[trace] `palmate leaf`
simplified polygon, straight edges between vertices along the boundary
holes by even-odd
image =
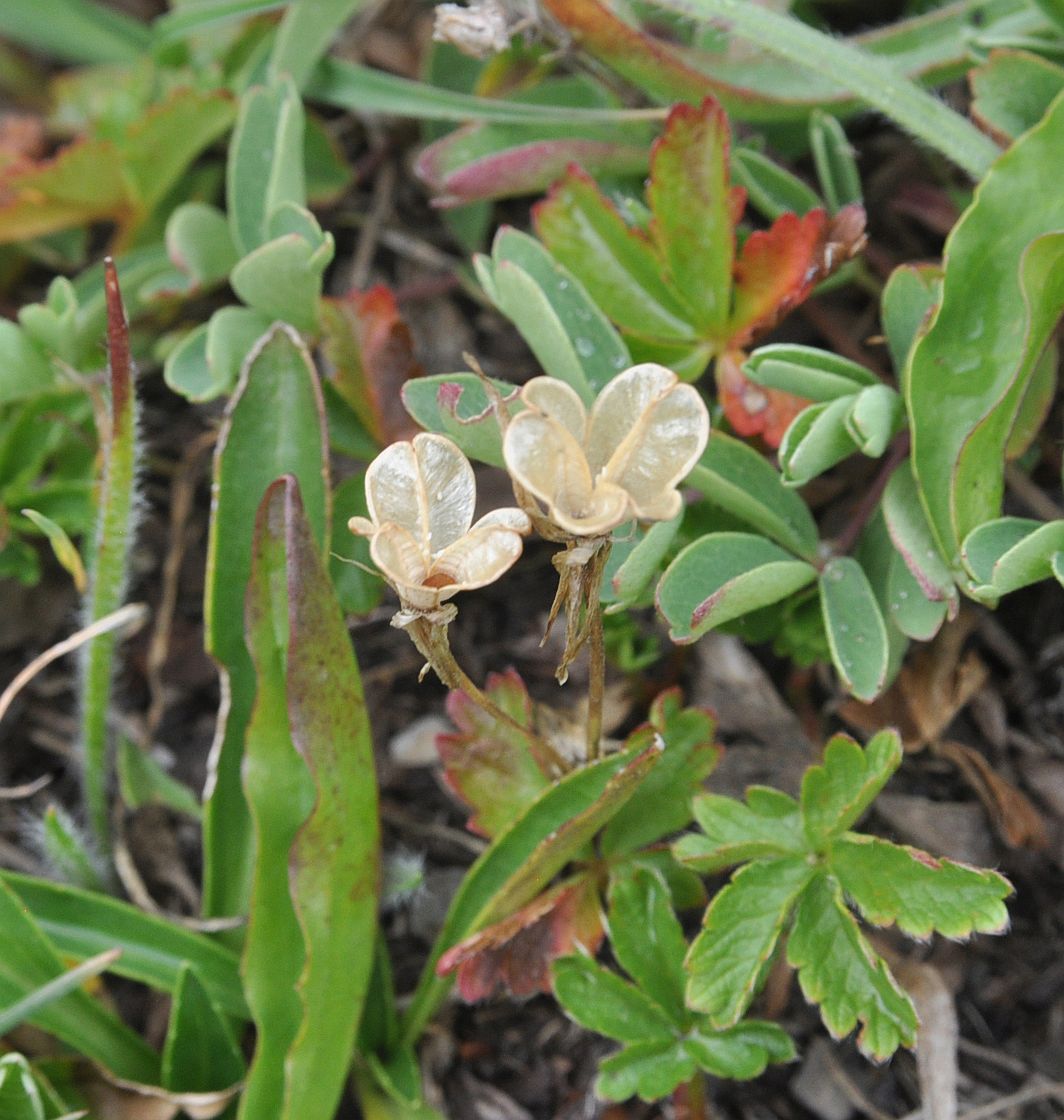
[[[902,747],[896,731],[888,730],[875,735],[864,750],[853,740],[843,735],[834,736],[825,749],[823,764],[808,769],[802,781],[801,804],[806,836],[810,846],[815,850],[825,841],[849,828],[868,807],[898,767],[902,758]]]
[[[678,841],[673,850],[678,859],[701,872],[708,873],[754,859],[804,853],[805,839],[797,802],[786,794],[766,787],[748,788],[746,803],[722,795],[702,794],[694,800],[694,815],[705,835],[689,834]]]
[[[900,1045],[912,1046],[916,1038],[917,1018],[912,1003],[891,976],[884,961],[875,954],[843,901],[841,887],[822,871],[809,882],[798,904],[795,920],[788,943],[787,959],[798,971],[799,983],[806,998],[819,1005],[822,1019],[834,1037],[841,1038],[861,1023],[857,1044],[865,1055],[881,1060],[890,1056]]]
[[[696,1059],[684,1042],[674,1038],[660,1040],[644,1041],[627,1046],[601,1063],[595,1086],[596,1094],[602,1099],[618,1101],[637,1096],[646,1101],[655,1101],[667,1096],[681,1084],[691,1079],[697,1067]]]
[[[582,1026],[620,1042],[641,1043],[675,1040],[677,1034],[676,1025],[658,1004],[636,986],[584,956],[569,956],[557,961],[553,969],[554,992],[566,1012]]]
[[[1007,927],[1008,915],[1002,900],[1013,890],[1006,879],[994,871],[976,869],[944,859],[937,859],[918,849],[896,845],[874,837],[849,835],[834,841],[828,854],[828,866],[867,921],[875,925],[897,924],[903,932],[922,939],[935,931],[952,938],[964,938],[975,932],[1000,933]]]
[[[692,1008],[706,1013],[714,1027],[726,1027],[735,1024],[749,1005],[761,980],[763,967],[773,953],[795,902],[814,873],[814,867],[801,855],[751,863],[735,874],[730,884],[718,893],[705,913],[702,930],[692,945],[686,962],[688,971],[687,1002]]]

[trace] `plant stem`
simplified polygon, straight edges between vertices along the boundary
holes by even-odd
[[[861,532],[873,514],[895,469],[909,453],[911,441],[909,431],[906,430],[898,434],[887,452],[878,472],[872,483],[863,493],[843,530],[834,541],[832,550],[834,555],[846,555],[853,548]]]
[[[1000,153],[1000,148],[966,119],[904,76],[889,61],[822,33],[796,19],[745,0],[653,0],[659,6],[701,21],[726,20],[731,32],[804,69],[828,75],[841,86],[887,116],[919,140],[948,157],[976,180],[980,179]]]
[[[597,586],[595,601],[589,601],[587,608],[591,614],[589,625],[589,667],[588,712],[586,734],[586,752],[588,762],[596,761],[601,755],[601,748],[606,660],[602,609],[597,600]]]
[[[446,687],[462,691],[490,717],[517,731],[528,743],[533,757],[545,776],[554,777],[563,773],[569,768],[552,745],[500,707],[472,681],[455,659],[448,640],[446,623],[434,623],[424,618],[418,618],[407,627],[412,640]]]
[[[136,407],[128,332],[114,263],[108,258],[104,265],[111,383],[110,431],[103,434],[105,461],[99,482],[97,523],[91,585],[85,611],[90,623],[116,612],[124,595],[129,556],[134,534],[134,487],[137,455],[136,436]],[[81,696],[83,791],[88,825],[102,855],[110,852],[110,812],[108,799],[110,771],[108,720],[112,686],[115,634],[103,633],[86,646],[82,667]]]
[[[674,1095],[674,1103],[676,1107],[676,1120],[708,1120],[710,1114],[705,1089],[705,1076],[700,1072],[696,1072],[689,1081],[677,1088]]]

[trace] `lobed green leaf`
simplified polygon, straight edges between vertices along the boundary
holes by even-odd
[[[552,966],[553,991],[567,1013],[583,1027],[622,1042],[641,1042],[673,1039],[678,1031],[673,1019],[642,990],[585,956],[571,956],[558,959]]]
[[[697,796],[694,802],[694,814],[703,834],[686,834],[673,847],[674,856],[685,864],[703,873],[710,873],[749,860],[787,856],[805,852],[806,845],[798,803],[786,794],[766,787],[755,786],[748,788],[746,803],[710,792]]]

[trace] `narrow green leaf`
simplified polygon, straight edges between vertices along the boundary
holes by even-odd
[[[755,350],[743,365],[743,372],[752,380],[767,387],[781,390],[815,402],[825,402],[853,394],[864,388],[881,384],[873,373],[860,364],[826,350],[798,344],[779,343],[762,346]]]
[[[503,466],[501,429],[483,385],[477,375],[469,372],[421,377],[405,381],[401,393],[404,406],[411,416],[426,430],[448,435],[469,457],[496,466]],[[496,380],[492,382],[513,416],[524,406],[517,397],[518,388],[511,384]]]
[[[0,1114],[7,1120],[46,1120],[44,1101],[29,1064],[21,1054],[8,1053],[0,1057]]]
[[[694,802],[694,815],[704,835],[686,834],[672,848],[677,859],[703,873],[710,873],[753,859],[780,857],[802,853],[806,846],[798,804],[794,799],[778,790],[753,785],[747,791],[746,804],[732,798],[709,793],[699,795]]]
[[[667,568],[658,585],[656,596],[658,609],[670,625],[670,637],[677,643],[691,642],[713,627],[778,601],[812,582],[818,575],[814,567],[790,554],[764,538],[745,533],[727,532],[708,534],[684,548]]]
[[[552,966],[552,976],[555,995],[569,1016],[586,1028],[622,1042],[641,1042],[649,1040],[667,1040],[674,1037],[678,1030],[671,1018],[643,991],[583,955],[559,958]]]
[[[41,841],[45,856],[53,875],[67,884],[91,890],[105,890],[106,874],[99,854],[87,840],[83,830],[61,805],[51,805],[45,812],[41,821]]]
[[[822,763],[807,770],[803,778],[801,793],[802,818],[808,843],[816,850],[822,849],[825,843],[848,829],[858,820],[900,765],[903,752],[898,734],[893,730],[884,730],[875,735],[863,750],[853,739],[843,735],[835,735],[826,746]]]
[[[208,1092],[230,1087],[242,1079],[245,1071],[244,1062],[229,1024],[211,1000],[209,993],[190,966],[182,969],[174,995],[166,1041],[163,1049],[161,1086],[170,1092],[181,1093]]]
[[[1008,914],[1002,900],[1013,892],[1006,879],[994,871],[979,870],[871,836],[847,835],[834,840],[827,853],[828,866],[868,922],[880,926],[895,924],[905,933],[918,938],[928,938],[933,931],[951,938],[966,938],[975,932],[1002,933],[1008,925]]]
[[[830,212],[835,213],[848,204],[862,201],[861,183],[854,150],[850,144],[843,128],[837,118],[820,110],[814,110],[810,117],[809,128],[810,145],[819,183],[827,201]]]
[[[149,752],[141,749],[124,736],[119,743],[117,762],[117,772],[122,799],[127,808],[134,809],[147,805],[162,805],[198,820],[202,818],[202,810],[199,799],[193,791],[165,771]]]
[[[33,0],[5,0],[0,13],[0,30],[15,41],[69,62],[94,64],[134,62],[149,46],[150,32],[143,23],[117,10],[89,0],[63,0],[57,5],[43,8]]]
[[[214,490],[205,592],[205,615],[207,650],[220,666],[229,700],[212,763],[211,793],[205,804],[204,834],[205,856],[204,908],[209,916],[242,914],[246,908],[251,857],[249,816],[239,780],[244,736],[254,691],[254,675],[244,638],[242,602],[251,567],[251,537],[257,506],[266,487],[281,475],[291,473],[297,478],[316,541],[324,545],[328,531],[327,445],[321,395],[314,366],[299,337],[289,329],[279,327],[263,338],[247,358],[240,382],[228,408],[215,453]],[[264,442],[263,431],[272,433]]]
[[[304,86],[318,61],[348,19],[364,5],[365,0],[294,0],[288,6],[275,37],[269,65],[269,76],[275,80],[288,75],[300,89]]]
[[[152,26],[153,36],[156,43],[162,45],[178,39],[200,34],[228,23],[263,14],[286,6],[290,0],[197,0],[193,3],[182,3],[167,14],[159,17]]]
[[[779,455],[782,480],[789,485],[795,487],[803,485],[853,454],[855,450],[854,440],[847,429],[846,421],[854,402],[853,396],[841,396],[826,403],[813,405],[802,411],[790,424],[780,444]]]
[[[882,959],[874,953],[842,899],[841,888],[824,873],[818,873],[802,894],[788,943],[787,959],[798,971],[799,983],[806,998],[820,1007],[822,1019],[834,1038],[842,1038],[861,1023],[857,1044],[863,1053],[876,1060],[885,1060],[901,1045],[912,1046],[916,1039],[917,1017],[909,997],[898,987]]]
[[[600,599],[606,605],[606,614],[613,614],[638,604],[657,575],[684,518],[682,512],[670,521],[654,522],[613,570],[608,567],[604,577]],[[633,524],[616,531],[612,556],[619,551],[617,538],[624,529],[638,535],[638,531]]]
[[[942,301],[929,328],[911,352],[906,390],[913,443],[912,462],[931,525],[945,555],[956,565],[961,541],[975,528],[998,515],[1003,491],[1004,455],[1012,425],[1030,379],[1064,306],[1064,197],[1056,187],[1055,155],[1064,140],[1064,97],[1059,96],[1043,120],[998,159],[946,242]],[[1016,207],[1017,198],[1038,199],[1036,206]]]
[[[690,1080],[696,1070],[696,1060],[680,1040],[640,1041],[627,1047],[601,1062],[595,1085],[596,1096],[607,1100],[620,1101],[637,1095],[644,1101],[653,1102],[665,1098],[683,1083]]]
[[[782,1028],[773,1023],[753,1020],[739,1023],[727,1030],[718,1032],[696,1031],[685,1040],[684,1046],[695,1058],[704,1071],[718,1077],[736,1080],[749,1080],[760,1076],[771,1062],[790,1062],[796,1058],[794,1043]]]
[[[743,441],[714,430],[711,434],[705,453],[686,480],[687,484],[700,490],[708,501],[740,519],[787,549],[807,560],[816,559],[819,540],[817,527],[806,503],[793,490],[784,485],[779,475],[764,457]]]
[[[822,200],[807,184],[756,149],[739,144],[733,148],[731,166],[732,179],[747,191],[751,204],[771,221],[787,212],[794,212],[800,216],[823,205]]]
[[[159,1072],[159,1056],[135,1033],[119,1021],[116,1016],[79,987],[52,1002],[45,1003],[36,1009],[31,1020],[35,1025],[52,1034],[86,1057],[98,1062],[120,1078],[156,1084]],[[57,952],[34,920],[23,908],[17,895],[5,884],[0,887],[0,938],[6,948],[0,958],[0,1007],[13,1005],[37,989],[63,975],[64,969]]]
[[[687,947],[682,928],[674,912],[670,893],[663,879],[646,869],[635,868],[631,874],[611,878],[609,895],[609,935],[611,948],[619,964],[632,978],[642,993],[650,997],[679,1030],[684,1030],[687,1018],[684,1003],[685,975],[683,965]],[[632,1037],[620,1041],[639,1041]]]
[[[795,902],[814,874],[814,868],[802,857],[792,856],[751,863],[736,872],[730,883],[717,894],[704,914],[703,927],[692,945],[686,963],[688,973],[687,1002],[690,1007],[707,1014],[714,1028],[734,1026],[749,1006],[763,979],[764,966],[774,951]]]
[[[242,97],[238,120],[229,148],[226,186],[227,205],[234,243],[243,257],[267,241],[267,224],[272,213],[285,202],[304,207],[306,201],[303,165],[303,140],[304,124],[302,103],[291,80],[281,80],[268,87],[255,86]]]
[[[33,1018],[38,1012],[49,1004],[83,987],[93,978],[110,968],[122,951],[114,949],[81,963],[32,991],[25,997],[0,1010],[0,1036],[7,1035],[24,1022]],[[2,1092],[0,1094],[0,1107],[3,1102]],[[1,1110],[0,1116],[7,1116]]]
[[[468,872],[456,894],[403,1021],[403,1039],[415,1040],[449,989],[451,980],[435,976],[435,966],[443,952],[474,932],[512,912],[534,896],[628,800],[660,759],[660,752],[654,749],[634,755],[627,751],[569,773],[544,792],[508,830],[498,836]]]
[[[216,1003],[226,1014],[246,1020],[248,1013],[239,977],[237,956],[213,939],[182,928],[108,896],[2,870],[0,882],[11,891],[64,957],[83,961],[115,947],[123,951],[109,971],[172,994],[176,989],[183,966],[193,967]]]
[[[835,557],[824,566],[819,583],[824,624],[834,665],[844,685],[857,698],[868,701],[875,697],[884,686],[889,663],[889,644],[884,618],[867,577],[857,560],[850,557]]]
[[[970,533],[963,543],[962,557],[966,566],[977,581],[995,596],[1006,594],[1033,583],[1052,578],[1052,557],[1064,547],[1064,519],[1045,523],[1022,518],[1006,517],[985,523]]]
[[[71,576],[78,591],[84,593],[88,579],[81,557],[66,531],[52,519],[33,509],[25,508],[19,511],[34,523],[48,539],[54,554],[59,563]]]

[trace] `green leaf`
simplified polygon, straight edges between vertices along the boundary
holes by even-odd
[[[843,901],[840,887],[824,873],[818,873],[805,889],[798,905],[794,925],[788,942],[787,959],[798,971],[799,983],[806,998],[820,1007],[822,1019],[834,1038],[841,1038],[861,1023],[857,1043],[863,1053],[876,1060],[885,1060],[901,1045],[912,1046],[916,1040],[917,1018],[910,999],[897,985],[882,959],[874,953]]]
[[[1024,518],[1006,517],[985,523],[970,533],[963,543],[962,556],[964,563],[980,586],[976,593],[985,591],[995,598],[1036,582],[1052,578],[1052,557],[1064,548],[1064,519],[1044,523]]]
[[[574,275],[557,263],[535,239],[509,227],[502,227],[494,239],[491,258],[478,257],[475,263],[488,296],[514,322],[547,373],[565,380],[590,404],[599,390],[619,372],[632,364],[629,352],[620,336]]]
[[[675,915],[669,889],[662,878],[644,868],[634,868],[630,874],[616,875],[611,879],[609,895],[609,934],[611,948],[619,964],[633,979],[641,992],[652,999],[678,1029],[684,1030],[687,1018],[684,1003],[685,977],[683,966],[687,945],[679,922]],[[620,1041],[639,1041],[634,1037]]]
[[[732,149],[731,169],[733,180],[747,191],[751,204],[771,221],[788,211],[802,216],[813,209],[823,206],[822,200],[805,182],[773,161],[756,149],[739,144]]]
[[[198,291],[224,281],[238,258],[226,216],[215,207],[202,202],[189,202],[181,205],[174,210],[167,222],[165,235],[167,252],[172,262],[188,277],[189,291]]]
[[[5,0],[0,13],[0,31],[14,40],[37,50],[70,62],[94,64],[134,62],[149,47],[150,30],[140,21],[119,11],[88,0],[64,0],[54,7],[43,9],[33,0]]]
[[[902,400],[898,393],[887,385],[880,384],[866,388],[856,395],[845,421],[846,429],[859,450],[866,456],[877,458],[885,452],[892,438],[904,426],[904,409]]]
[[[32,1019],[45,1007],[70,993],[81,989],[92,979],[108,969],[121,951],[116,949],[108,951],[86,961],[36,988],[21,999],[4,1007],[0,1012],[0,1035],[7,1035],[24,1022]],[[6,1115],[0,1111],[0,1116]]]
[[[804,559],[816,559],[819,540],[817,528],[807,505],[792,489],[785,486],[777,473],[764,457],[743,441],[714,430],[701,459],[689,475],[685,483],[700,490],[708,501],[730,513]]]
[[[536,231],[556,259],[583,282],[592,299],[613,321],[636,334],[656,339],[690,341],[696,336],[684,310],[662,277],[663,262],[645,233],[626,225],[622,216],[594,182],[581,170],[572,167],[566,177],[553,187],[547,199],[533,207]]]
[[[726,532],[708,534],[684,548],[666,570],[659,583],[656,595],[658,609],[670,625],[670,637],[677,643],[689,643],[714,627],[787,597],[816,579],[816,569],[764,538],[745,533]]]
[[[304,124],[302,103],[291,80],[281,80],[268,87],[255,86],[242,97],[238,120],[229,148],[227,174],[227,205],[234,244],[243,257],[268,241],[267,227],[271,216],[281,204],[306,205],[303,165],[303,140]]]
[[[707,1014],[714,1028],[733,1026],[748,1008],[763,979],[764,967],[774,951],[794,905],[815,872],[804,857],[792,856],[751,863],[736,872],[730,883],[716,895],[704,914],[703,927],[691,947],[687,960],[688,973],[687,1005]]]
[[[1006,878],[993,871],[979,870],[871,836],[846,835],[834,840],[827,854],[828,866],[867,921],[878,926],[894,924],[910,936],[927,939],[933,931],[951,938],[966,938],[975,932],[1002,933],[1008,925],[1008,914],[1002,900],[1013,892]]]
[[[752,380],[764,386],[784,391],[814,402],[827,402],[843,396],[849,396],[865,388],[881,384],[872,372],[863,366],[839,355],[814,347],[796,344],[779,343],[762,346],[755,350],[742,366],[743,372]]]
[[[450,987],[450,981],[434,975],[436,964],[444,951],[479,929],[513,912],[532,898],[631,797],[661,757],[659,750],[653,749],[634,755],[628,751],[572,771],[546,790],[507,831],[499,835],[469,870],[453,900],[403,1021],[403,1039],[415,1040]]]
[[[585,956],[570,956],[558,959],[552,966],[552,976],[555,995],[569,1016],[588,1029],[622,1042],[637,1042],[672,1039],[676,1033],[675,1022],[647,994]]]
[[[801,486],[851,455],[855,450],[855,444],[845,424],[855,399],[851,396],[843,396],[826,403],[813,405],[803,410],[790,424],[780,444],[779,457],[783,482],[794,487]]]
[[[809,127],[810,146],[818,180],[831,213],[835,213],[848,204],[862,201],[861,183],[854,150],[850,144],[843,128],[837,118],[820,110],[814,110],[810,116]]]
[[[882,510],[892,543],[927,598],[948,603],[951,618],[958,608],[958,594],[950,569],[935,540],[920,503],[919,494],[910,463],[906,460],[894,471],[887,485],[882,502]]]
[[[971,110],[974,118],[994,132],[1014,139],[1038,123],[1054,99],[1064,88],[1064,68],[1037,54],[1015,49],[996,49],[987,61],[971,70],[968,77],[973,96]]]
[[[257,857],[244,967],[248,999],[255,1015],[259,1043],[241,1107],[243,1115],[255,1117],[263,1101],[277,1101],[281,1074],[284,1118],[331,1117],[342,1092],[373,962],[378,882],[379,825],[370,730],[357,667],[345,625],[303,509],[296,480],[289,475],[268,488],[257,517],[247,617],[248,639],[257,674],[257,699],[248,729],[244,781],[256,826]]]
[[[836,557],[826,563],[820,575],[821,602],[825,627],[834,665],[844,685],[856,698],[868,701],[874,698],[884,686],[889,662],[888,636],[883,616],[867,577],[858,561],[850,557]]]
[[[44,1102],[30,1065],[21,1054],[8,1053],[0,1057],[0,1114],[7,1120],[45,1120],[46,1116]]]
[[[735,251],[735,230],[729,172],[729,124],[722,108],[714,102],[700,108],[681,104],[671,111],[663,135],[653,148],[647,198],[653,216],[649,231],[664,265],[663,273],[672,289],[683,301],[699,336],[718,336],[724,332],[731,314],[732,277]]]
[[[123,1079],[156,1083],[159,1071],[159,1056],[135,1033],[124,1025],[100,1003],[79,988],[40,1007],[31,1018],[34,1025],[54,1035],[86,1057],[99,1063]],[[63,974],[64,970],[57,952],[35,921],[23,908],[17,895],[5,884],[0,886],[0,937],[5,947],[0,964],[0,1006],[9,1006]]]
[[[182,969],[174,996],[167,1036],[163,1051],[161,1085],[170,1092],[185,1093],[207,1092],[230,1087],[242,1079],[245,1071],[244,1062],[230,1027],[192,968],[187,966]]]
[[[244,307],[229,306],[218,309],[207,323],[193,330],[168,354],[164,367],[164,378],[171,389],[193,402],[206,401],[232,391],[238,381],[243,364],[255,345],[268,331],[273,321],[267,314]]]
[[[273,81],[288,76],[299,89],[304,86],[317,63],[348,19],[364,5],[365,0],[292,0],[287,9],[275,36],[269,66],[269,75]]]
[[[273,211],[268,224],[272,238],[248,253],[232,270],[230,280],[233,289],[248,306],[271,319],[283,320],[308,334],[317,331],[323,274],[334,254],[335,245],[331,234],[322,232],[310,211],[291,203],[285,203]]]
[[[608,564],[604,577],[600,597],[602,603],[607,604],[605,614],[613,614],[638,604],[657,575],[683,520],[683,511],[670,521],[655,522],[635,543],[625,555],[621,555],[625,533],[640,536],[634,522],[615,531],[611,559],[616,555],[621,561],[615,568]]]
[[[121,948],[122,954],[110,967],[111,972],[173,994],[184,966],[193,967],[218,1006],[227,1014],[246,1020],[248,1014],[238,971],[238,958],[214,940],[148,914],[128,904],[106,896],[2,870],[0,883],[12,890],[25,909],[64,957],[84,961],[112,948]]]
[[[148,805],[162,805],[198,820],[202,819],[202,808],[198,796],[184,784],[168,774],[149,752],[140,748],[124,735],[119,741],[117,756],[117,771],[121,796],[126,808],[135,809]]]
[[[913,575],[900,554],[892,550],[889,562],[887,590],[889,621],[908,637],[920,641],[929,641],[936,635],[947,617],[950,605],[945,600],[928,598],[923,588]]]
[[[848,829],[859,819],[901,763],[903,753],[897,731],[884,730],[875,735],[863,750],[853,739],[843,735],[835,735],[826,746],[822,764],[808,768],[804,776],[801,791],[801,806],[805,832],[809,845],[815,850],[821,850],[826,843]]]
[[[104,890],[106,874],[103,862],[91,843],[87,841],[83,829],[79,827],[69,813],[59,805],[50,805],[41,819],[41,830],[40,837],[45,857],[53,875],[65,883],[91,890]]]
[[[696,1060],[681,1040],[661,1040],[634,1043],[601,1062],[595,1085],[596,1096],[607,1100],[620,1101],[636,1095],[646,1102],[653,1102],[666,1097],[681,1084],[691,1079],[696,1070]]]
[[[716,726],[714,716],[706,709],[683,707],[679,690],[671,689],[659,694],[651,705],[648,724],[635,730],[625,743],[628,751],[644,751],[656,745],[664,750],[659,761],[625,805],[610,820],[599,839],[600,852],[613,856],[645,849],[663,837],[684,828],[692,819],[691,796],[715,765],[720,753],[714,742]]]
[[[783,1029],[773,1023],[753,1020],[739,1023],[724,1032],[696,1031],[685,1039],[684,1046],[695,1058],[703,1071],[718,1077],[736,1080],[749,1080],[761,1075],[770,1062],[787,1062],[795,1060],[796,1055],[793,1042]]]
[[[59,563],[71,576],[78,591],[84,593],[88,579],[80,554],[63,527],[36,510],[25,508],[19,511],[37,526],[48,539],[54,554]]]
[[[904,384],[908,356],[918,334],[926,324],[931,312],[940,299],[942,271],[937,265],[915,265],[903,264],[893,270],[882,292],[880,316],[894,368],[900,383]]]
[[[684,863],[703,873],[711,873],[748,860],[779,857],[802,853],[806,846],[797,802],[786,794],[766,787],[752,786],[747,791],[746,803],[724,796],[706,793],[694,798],[694,815],[704,835],[691,834],[683,836],[673,847],[674,856]]]
[[[1027,387],[1064,306],[1064,195],[1056,188],[1055,155],[1064,139],[1064,98],[1062,94],[1039,125],[1024,135],[996,162],[947,240],[942,301],[929,328],[911,353],[906,389],[912,437],[912,462],[929,521],[945,555],[956,565],[960,544],[972,530],[999,514],[1003,488],[1004,455],[1010,432]],[[1018,198],[1037,199],[1036,205],[1017,207]]]
[[[224,677],[229,698],[212,767],[212,792],[206,803],[204,825],[205,867],[204,908],[209,916],[242,914],[246,909],[251,857],[250,823],[240,780],[244,735],[254,693],[254,674],[244,638],[243,595],[251,568],[251,539],[256,510],[267,485],[288,472],[297,478],[316,540],[324,545],[328,531],[327,449],[321,394],[313,364],[300,339],[289,329],[277,327],[258,344],[245,362],[241,380],[230,403],[215,452],[214,491],[205,592],[206,645]],[[263,431],[272,433],[264,442]]]
[[[429,431],[448,435],[468,457],[496,466],[503,466],[501,429],[483,385],[477,375],[470,373],[456,373],[415,378],[404,383],[402,393],[403,405],[418,424]],[[510,383],[494,380],[494,384],[513,416],[524,406],[517,397],[518,388]]]

